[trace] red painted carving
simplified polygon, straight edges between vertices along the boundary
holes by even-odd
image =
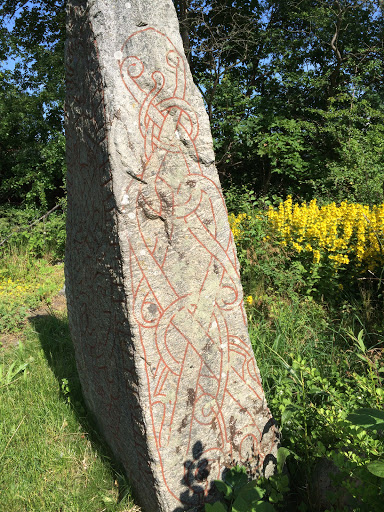
[[[132,179],[125,192],[135,200],[135,218],[131,219],[140,235],[129,238],[130,256],[130,282],[135,320],[139,326],[142,353],[146,363],[146,377],[152,431],[165,484],[172,495],[178,500],[202,502],[207,491],[206,474],[219,479],[225,463],[232,460],[243,461],[251,451],[259,457],[260,468],[273,445],[264,453],[259,452],[262,430],[269,417],[265,412],[264,397],[253,354],[249,343],[231,331],[232,318],[241,319],[241,334],[245,339],[247,329],[240,287],[239,273],[232,234],[227,224],[225,204],[220,190],[214,178],[204,174],[198,149],[199,123],[193,107],[187,100],[186,69],[184,59],[165,35],[151,27],[132,34],[121,47],[120,74],[138,115],[138,125],[143,141],[143,169],[137,180]],[[168,483],[164,460],[174,457],[174,466],[184,464],[185,484],[189,489],[184,500],[175,492]],[[149,48],[167,48],[161,69],[151,69],[149,55],[130,55],[130,49],[135,38],[146,39]],[[191,462],[191,455],[196,448],[196,439],[202,446]],[[179,447],[177,440],[182,437],[188,441]],[[261,421],[256,414],[263,409],[265,414]],[[243,403],[254,403],[252,410]]]

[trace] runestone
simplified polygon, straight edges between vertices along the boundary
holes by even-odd
[[[66,288],[70,327],[85,401],[114,454],[125,469],[144,512],[195,510],[214,497],[213,480],[222,478],[225,469],[237,463],[246,465],[251,476],[273,474],[279,435],[265,400],[260,377],[249,339],[236,251],[216,168],[209,122],[200,93],[194,84],[182,47],[176,14],[171,0],[132,1],[68,0],[67,7],[66,84],[66,114],[68,206],[66,268]]]

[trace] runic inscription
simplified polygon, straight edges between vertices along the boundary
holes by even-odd
[[[105,240],[95,237],[93,249],[86,245],[86,265],[88,273],[82,282],[89,291],[81,291],[73,282],[75,268],[79,273],[79,260],[69,256],[67,275],[71,326],[80,374],[87,403],[99,419],[101,429],[130,475],[146,510],[172,510],[198,506],[209,500],[212,480],[221,477],[225,468],[234,463],[246,463],[254,475],[273,472],[278,435],[265,401],[259,373],[249,340],[236,252],[215,167],[210,135],[201,99],[195,88],[182,50],[173,8],[166,1],[156,0],[150,10],[133,2],[117,5],[113,22],[120,25],[109,39],[103,28],[112,14],[107,9],[107,2],[93,2],[89,12],[80,8],[87,2],[78,2],[69,18],[86,20],[94,37],[92,56],[98,72],[82,74],[83,94],[93,99],[75,97],[77,108],[69,108],[68,130],[73,152],[95,124],[71,119],[85,105],[90,108],[89,119],[100,118],[103,124],[103,137],[88,155],[86,165],[68,155],[69,177],[83,173],[86,181],[93,175],[95,183],[89,183],[90,203],[86,207],[68,199],[76,212],[69,216],[69,251],[83,251],[81,219],[92,210],[92,187],[106,186],[113,199],[101,207],[110,225],[110,236],[101,228]],[[119,290],[102,305],[94,293],[94,280],[98,276]],[[157,6],[168,9],[175,27],[159,23],[154,15]],[[87,86],[99,73],[98,90],[92,95]],[[137,461],[144,478],[134,474],[130,457]],[[90,162],[99,153],[100,171],[95,171]],[[144,486],[152,485],[155,498],[147,499]],[[87,312],[86,329],[81,326],[80,308]],[[122,8],[131,10],[132,18],[125,20]],[[76,70],[67,63],[72,84]],[[118,320],[119,329],[113,324],[113,318]],[[118,257],[120,264],[110,265]],[[127,25],[133,28],[127,35]]]

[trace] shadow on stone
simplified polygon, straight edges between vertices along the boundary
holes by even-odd
[[[114,457],[107,444],[98,431],[96,422],[85,406],[75,360],[75,356],[67,319],[63,319],[52,314],[45,314],[31,317],[29,321],[38,335],[40,343],[48,363],[56,378],[63,400],[70,404],[83,431],[100,457],[109,464],[114,479],[118,482],[119,496],[119,502],[128,494],[133,495],[131,487],[126,479],[124,470]],[[62,386],[65,380],[66,385]]]
[[[204,511],[204,502],[209,502],[213,501],[216,494],[213,484],[212,483],[208,491],[208,496],[205,496],[206,485],[206,481],[210,473],[210,468],[208,459],[202,457],[204,450],[204,446],[201,440],[194,442],[191,452],[191,459],[184,461],[184,476],[181,481],[182,486],[186,488],[180,495],[180,501],[185,505],[176,508],[173,512],[182,512],[187,510],[193,512]]]

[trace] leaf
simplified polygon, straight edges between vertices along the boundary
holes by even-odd
[[[384,478],[384,460],[378,460],[367,464],[367,466],[366,466],[369,472],[376,476],[381,477],[379,478]]]
[[[235,501],[232,507],[232,512],[275,512],[273,505],[268,502],[258,500],[254,502],[250,503],[239,496]]]
[[[225,498],[228,498],[232,493],[232,488],[224,482],[220,480],[215,480],[214,483],[217,489],[217,490],[223,494]]]
[[[365,355],[366,352],[366,348],[364,342],[364,330],[360,330],[356,339],[356,344],[359,348]]]
[[[232,512],[249,512],[253,508],[251,504],[247,501],[246,501],[241,495],[237,497],[232,506]]]
[[[16,363],[17,362],[13,362],[10,366],[6,375],[5,380],[5,385],[9,385],[13,378],[13,368],[15,367]]]
[[[114,504],[115,502],[116,501],[112,498],[108,496],[104,496],[102,499],[103,503],[106,505]]]
[[[364,427],[368,429],[384,429],[384,412],[374,409],[365,408],[357,409],[354,413],[347,415],[347,420],[356,425]]]
[[[224,504],[219,501],[218,501],[213,504],[214,505],[207,503],[205,505],[205,512],[227,512],[227,510]]]
[[[279,447],[277,453],[277,467],[279,472],[282,472],[286,459],[291,453],[292,452],[288,449],[284,447]]]
[[[2,375],[3,371],[1,369],[0,378],[0,384],[4,386],[7,386],[11,384],[14,379],[18,374],[23,372],[25,370],[29,363],[28,362],[20,364],[15,371],[16,362],[13,362],[8,369],[8,370],[5,376]]]
[[[260,487],[257,480],[252,480],[243,486],[239,492],[239,497],[241,497],[250,503],[253,501],[256,501],[262,499],[265,494],[266,490]]]
[[[240,489],[239,493],[232,506],[232,511],[247,512],[253,510],[261,500],[265,494],[266,490],[258,486],[258,482],[255,480],[249,482]]]
[[[243,486],[247,483],[248,479],[245,468],[241,466],[236,466],[229,469],[224,476],[224,481],[234,489],[238,489],[238,488]]]
[[[276,512],[276,510],[274,506],[270,503],[268,502],[262,501],[258,503],[254,509],[257,512]]]
[[[282,474],[278,475],[275,481],[276,488],[280,493],[284,493],[289,491],[289,480],[288,475],[280,475]]]
[[[283,424],[291,418],[292,416],[296,411],[296,407],[293,405],[288,405],[283,411],[281,417],[281,423]]]

